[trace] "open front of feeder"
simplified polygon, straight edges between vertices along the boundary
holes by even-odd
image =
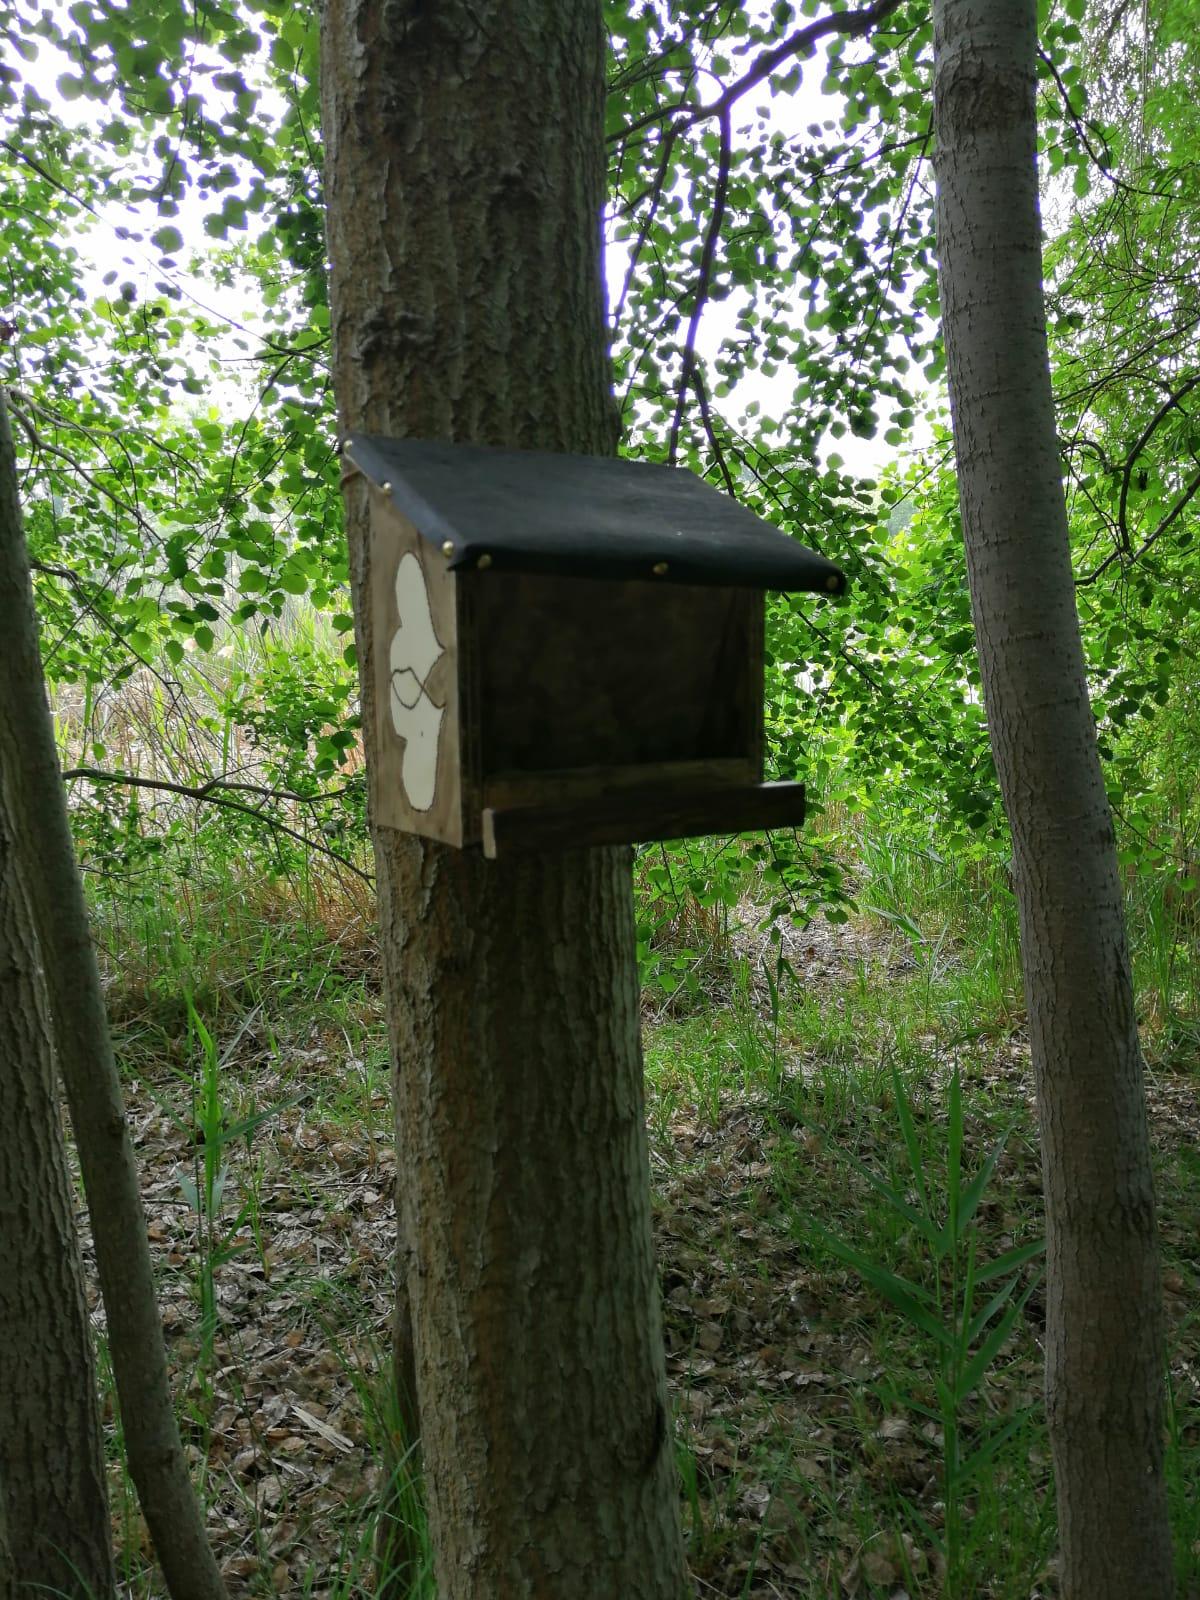
[[[370,647],[377,716],[366,737],[378,824],[464,847],[480,844],[486,855],[797,825],[803,818],[803,785],[763,782],[763,596],[767,589],[840,593],[845,582],[839,569],[682,469],[628,461],[351,435],[343,445],[347,469],[362,472],[370,487]]]

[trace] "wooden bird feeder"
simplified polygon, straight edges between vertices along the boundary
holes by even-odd
[[[842,592],[842,571],[684,470],[620,459],[502,450],[354,434],[343,444],[347,470],[361,472],[370,485],[370,670],[376,686],[376,726],[366,733],[378,824],[464,847],[481,843],[485,855],[797,825],[803,820],[803,785],[763,782],[763,623],[765,590]]]

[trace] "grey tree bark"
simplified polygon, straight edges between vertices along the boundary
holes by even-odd
[[[0,772],[0,1352],[0,1506],[7,1528],[11,1585],[68,1596],[75,1600],[99,1600],[116,1595],[101,1427],[83,1276],[36,943],[17,862],[4,782]]]
[[[941,290],[964,538],[992,747],[1011,828],[1032,1053],[1038,1093],[1047,1224],[1047,1399],[1056,1477],[1065,1600],[1167,1600],[1174,1590],[1163,1472],[1163,1354],[1161,1286],[1144,1090],[1114,835],[1090,709],[1075,599],[1046,343],[1036,166],[1036,0],[935,0],[935,121]]]
[[[440,1600],[678,1600],[685,1582],[651,1233],[629,852],[594,849],[499,863],[376,828],[379,908],[394,1058],[400,1240],[409,1295],[430,1523]],[[600,266],[599,214],[603,196],[604,38],[599,0],[458,0],[433,7],[368,0],[326,0],[322,44],[322,91],[335,383],[342,429],[593,453],[614,449]],[[371,661],[365,491],[347,483],[347,515],[360,663]],[[374,725],[371,682],[364,682],[363,726]]]
[[[6,409],[0,392],[0,661],[0,783],[42,962],[55,1054],[66,1093],[84,1182],[130,1470],[172,1600],[224,1600],[224,1590],[188,1474],[174,1413],[137,1172],[74,849],[38,646],[36,614],[22,529],[15,462]]]

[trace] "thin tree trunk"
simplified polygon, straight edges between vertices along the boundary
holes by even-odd
[[[0,770],[0,1353],[0,1485],[9,1539],[11,1581],[29,1589],[93,1600],[116,1594],[101,1429],[82,1267],[35,938],[17,865],[3,775]]]
[[[1011,827],[1033,1062],[1039,1099],[1048,1238],[1047,1397],[1056,1476],[1065,1600],[1167,1600],[1174,1590],[1163,1472],[1163,1354],[1161,1290],[1144,1088],[1114,836],[1089,702],[1074,592],[1046,342],[1035,154],[1036,0],[935,0],[935,112],[941,288],[964,537],[992,746]]]
[[[162,1333],[137,1174],[74,850],[38,647],[36,617],[21,523],[12,440],[0,391],[0,664],[0,775],[42,959],[57,1062],[64,1083],[85,1187],[130,1471],[173,1600],[223,1600],[224,1589],[191,1485],[172,1405]]]
[[[6,1488],[2,1470],[0,1468],[0,1600],[17,1600],[17,1578],[8,1538],[5,1507],[6,1503]]]
[[[685,1582],[650,1221],[629,852],[597,849],[498,862],[376,829],[379,903],[395,1070],[399,1229],[411,1302],[430,1525],[440,1600],[678,1600]],[[327,0],[323,33],[323,112],[336,390],[343,429],[606,454],[614,445],[600,274],[599,215],[603,192],[604,41],[599,0],[456,0],[434,7],[366,0]],[[346,505],[360,662],[371,661],[365,492],[351,480]],[[364,673],[363,726],[373,726],[372,684]]]

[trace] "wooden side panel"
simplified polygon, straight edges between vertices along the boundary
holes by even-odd
[[[762,595],[758,592],[694,586],[585,580],[488,571],[468,577],[474,616],[482,776],[693,762],[749,760],[761,775]]]
[[[456,581],[439,552],[430,547],[381,492],[371,491],[372,580],[371,597],[376,713],[373,744],[366,757],[375,764],[376,824],[458,845],[463,844],[462,759]]]

